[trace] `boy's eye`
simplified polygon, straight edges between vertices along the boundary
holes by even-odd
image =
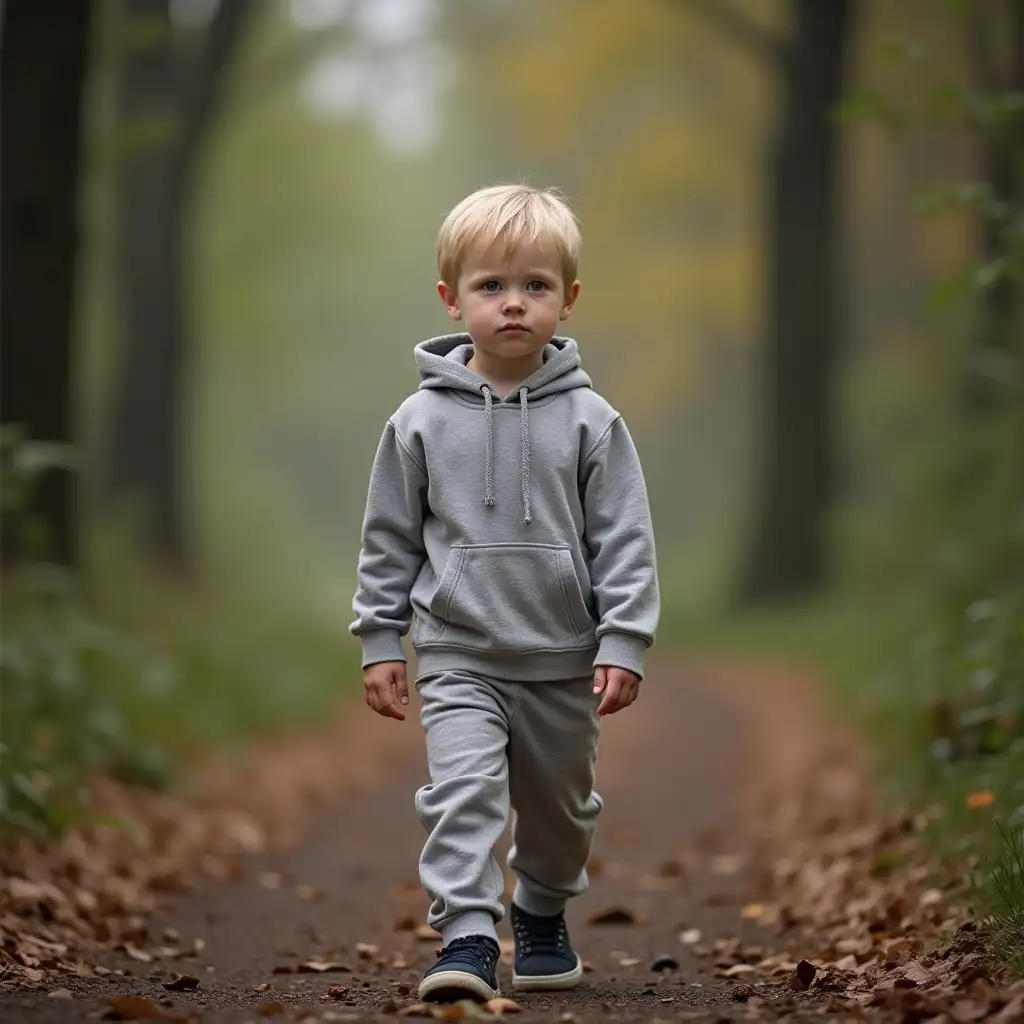
[[[545,282],[538,280],[528,282],[526,290],[539,292],[544,290],[548,287]]]
[[[487,292],[496,292],[500,290],[500,283],[495,280],[492,280],[482,283],[482,289]]]

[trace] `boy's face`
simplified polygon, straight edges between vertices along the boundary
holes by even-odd
[[[579,281],[566,290],[559,261],[554,251],[538,243],[527,244],[506,254],[504,244],[499,240],[491,243],[476,243],[467,251],[456,288],[439,281],[438,290],[452,319],[464,321],[475,347],[494,357],[520,361],[540,353],[556,332],[558,323],[568,317],[579,291]]]

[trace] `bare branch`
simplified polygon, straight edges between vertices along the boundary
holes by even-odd
[[[682,6],[696,14],[736,46],[746,51],[752,58],[780,67],[788,58],[788,46],[784,40],[741,13],[729,0],[684,0]]]

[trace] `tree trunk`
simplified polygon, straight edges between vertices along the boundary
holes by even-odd
[[[840,334],[837,258],[840,248],[840,211],[837,167],[839,132],[831,114],[841,95],[846,44],[850,31],[852,0],[797,0],[794,38],[782,61],[782,116],[770,173],[768,325],[763,393],[765,426],[752,540],[742,571],[738,595],[743,603],[763,603],[807,595],[822,588],[828,578],[827,519],[834,488],[835,436],[835,366]]]
[[[182,444],[190,334],[187,274],[190,201],[209,130],[219,104],[226,70],[245,18],[246,0],[222,0],[194,67],[186,67],[172,34],[167,0],[127,0],[124,35],[136,42],[121,59],[119,104],[123,149],[120,169],[118,247],[123,347],[115,384],[109,453],[102,497],[108,503],[125,499],[139,503],[148,550],[169,568],[184,572],[192,564],[185,513],[184,463]]]
[[[982,300],[977,338],[971,352],[965,381],[964,404],[968,416],[982,416],[1003,407],[1010,390],[1005,382],[1006,368],[998,366],[993,370],[993,361],[1013,360],[1014,330],[1019,331],[1018,319],[1021,315],[1021,282],[1011,275],[1003,275],[989,289]],[[975,88],[981,93],[995,94],[1024,93],[1024,5],[1012,1],[1008,6],[1009,63],[1005,73],[1000,73],[992,39],[993,31],[1005,27],[999,19],[990,20],[994,7],[975,4],[968,13],[969,47]],[[1024,122],[1019,116],[981,135],[983,179],[991,186],[993,199],[1009,210],[1019,210],[1024,204]],[[982,261],[987,264],[1005,256],[1009,246],[1005,236],[1007,225],[985,218],[982,222],[980,245]],[[1009,374],[1020,373],[1019,368],[1010,367]]]
[[[2,363],[0,370],[0,412],[5,423],[21,423],[31,440],[68,442],[72,440],[73,378],[72,336],[81,133],[81,102],[88,55],[90,4],[45,0],[8,0],[3,4],[0,61],[0,191],[2,198],[0,249],[0,328]],[[66,565],[74,565],[77,556],[75,490],[68,473],[60,470],[45,477],[33,509],[46,528],[49,556]]]

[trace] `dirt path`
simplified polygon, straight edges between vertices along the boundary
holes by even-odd
[[[288,854],[251,859],[242,879],[206,885],[149,928],[154,946],[166,928],[177,945],[199,938],[204,946],[195,959],[144,963],[122,955],[105,962],[116,974],[67,982],[73,1000],[50,998],[44,992],[0,995],[2,1021],[84,1021],[105,1010],[101,996],[137,994],[160,1001],[168,1014],[199,1010],[203,1022],[255,1020],[279,1001],[290,1019],[360,1020],[410,1004],[420,975],[433,960],[437,943],[419,938],[409,928],[422,922],[426,903],[415,874],[423,836],[412,806],[413,791],[427,776],[418,723],[394,724],[366,716],[366,730],[401,729],[407,738],[382,772],[379,784],[323,812],[306,838]],[[569,916],[577,946],[592,969],[574,994],[522,996],[520,1021],[554,1020],[570,1010],[580,1021],[678,1019],[682,1010],[716,1006],[712,1018],[730,1010],[730,982],[715,978],[709,962],[694,957],[678,937],[682,930],[698,928],[708,939],[737,933],[738,875],[696,876],[686,866],[696,845],[730,854],[730,797],[741,762],[746,724],[697,679],[675,669],[653,668],[642,699],[631,711],[606,722],[599,760],[599,789],[607,800],[595,849],[591,891],[572,905]],[[274,973],[312,959],[341,962],[346,969],[320,973]],[[590,917],[617,906],[637,916],[637,923],[591,925]],[[161,986],[181,970],[201,979],[193,992],[170,993]],[[678,959],[679,969],[654,974],[651,962],[664,953]],[[338,999],[322,1000],[328,988],[346,988]]]

